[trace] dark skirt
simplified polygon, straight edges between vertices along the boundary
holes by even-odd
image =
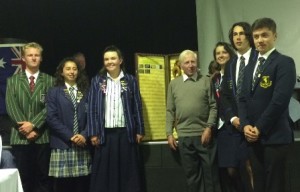
[[[244,160],[248,159],[249,153],[249,148],[246,142],[242,133],[235,131],[230,130],[226,127],[223,126],[222,128],[218,130],[217,136],[218,156],[218,163],[219,167],[225,167],[223,168],[232,167],[239,167],[241,161],[246,161]]]
[[[95,149],[94,160],[93,159],[91,179],[90,192],[142,192],[140,170],[140,164],[138,154],[138,145],[135,143],[129,143],[126,128],[106,128],[105,131],[106,138],[106,142]]]

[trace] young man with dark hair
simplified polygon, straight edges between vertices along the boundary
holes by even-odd
[[[285,191],[285,166],[290,145],[293,141],[293,132],[289,122],[289,116],[288,107],[293,91],[296,80],[296,73],[295,64],[292,58],[281,54],[275,49],[275,44],[277,37],[276,24],[271,18],[262,18],[256,20],[252,26],[252,33],[255,46],[259,53],[257,58],[254,63],[245,69],[245,77],[243,83],[241,96],[239,100],[239,109],[240,123],[246,139],[250,144],[253,151],[253,155],[251,155],[250,159],[253,170],[254,184],[254,192],[280,192]]]
[[[243,80],[245,67],[257,57],[257,52],[254,48],[254,44],[251,31],[251,25],[246,22],[238,22],[233,24],[229,32],[229,38],[231,43],[237,54],[237,56],[230,62],[226,66],[222,84],[222,92],[221,103],[224,113],[225,124],[227,132],[223,132],[222,139],[218,139],[218,143],[221,148],[228,146],[233,153],[230,158],[234,157],[234,160],[227,160],[225,165],[227,168],[227,174],[224,170],[220,169],[221,178],[221,182],[223,190],[233,191],[252,191],[252,175],[250,163],[248,162],[249,154],[247,144],[241,131],[239,113],[237,103],[239,97],[241,93],[242,83]],[[228,158],[225,153],[229,150],[222,150],[219,156]],[[224,140],[224,144],[220,142]]]

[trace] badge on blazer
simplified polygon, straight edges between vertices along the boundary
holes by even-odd
[[[45,98],[46,94],[40,94],[40,101],[41,103],[45,103]]]
[[[270,80],[270,76],[262,76],[261,80],[260,85],[262,88],[267,88],[271,86],[272,85],[272,81]]]
[[[228,87],[231,91],[233,88],[233,81],[231,80],[229,80],[227,81]]]

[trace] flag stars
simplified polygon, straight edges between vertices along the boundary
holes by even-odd
[[[5,68],[4,65],[5,64],[7,63],[5,62],[4,61],[2,57],[0,61],[0,66],[1,68]]]

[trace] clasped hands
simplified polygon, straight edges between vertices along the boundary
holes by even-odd
[[[25,121],[21,121],[23,122],[18,122],[16,123],[20,126],[19,127],[18,129],[21,134],[25,136],[27,140],[32,141],[36,140],[38,138],[39,134],[34,130],[34,126],[31,122]]]
[[[259,129],[256,127],[254,127],[250,125],[246,125],[243,130],[244,130],[244,135],[247,141],[251,143],[255,142],[259,139],[260,133]]]
[[[85,137],[80,134],[76,134],[70,139],[73,143],[74,144],[78,146],[83,147],[86,145],[86,141]]]

